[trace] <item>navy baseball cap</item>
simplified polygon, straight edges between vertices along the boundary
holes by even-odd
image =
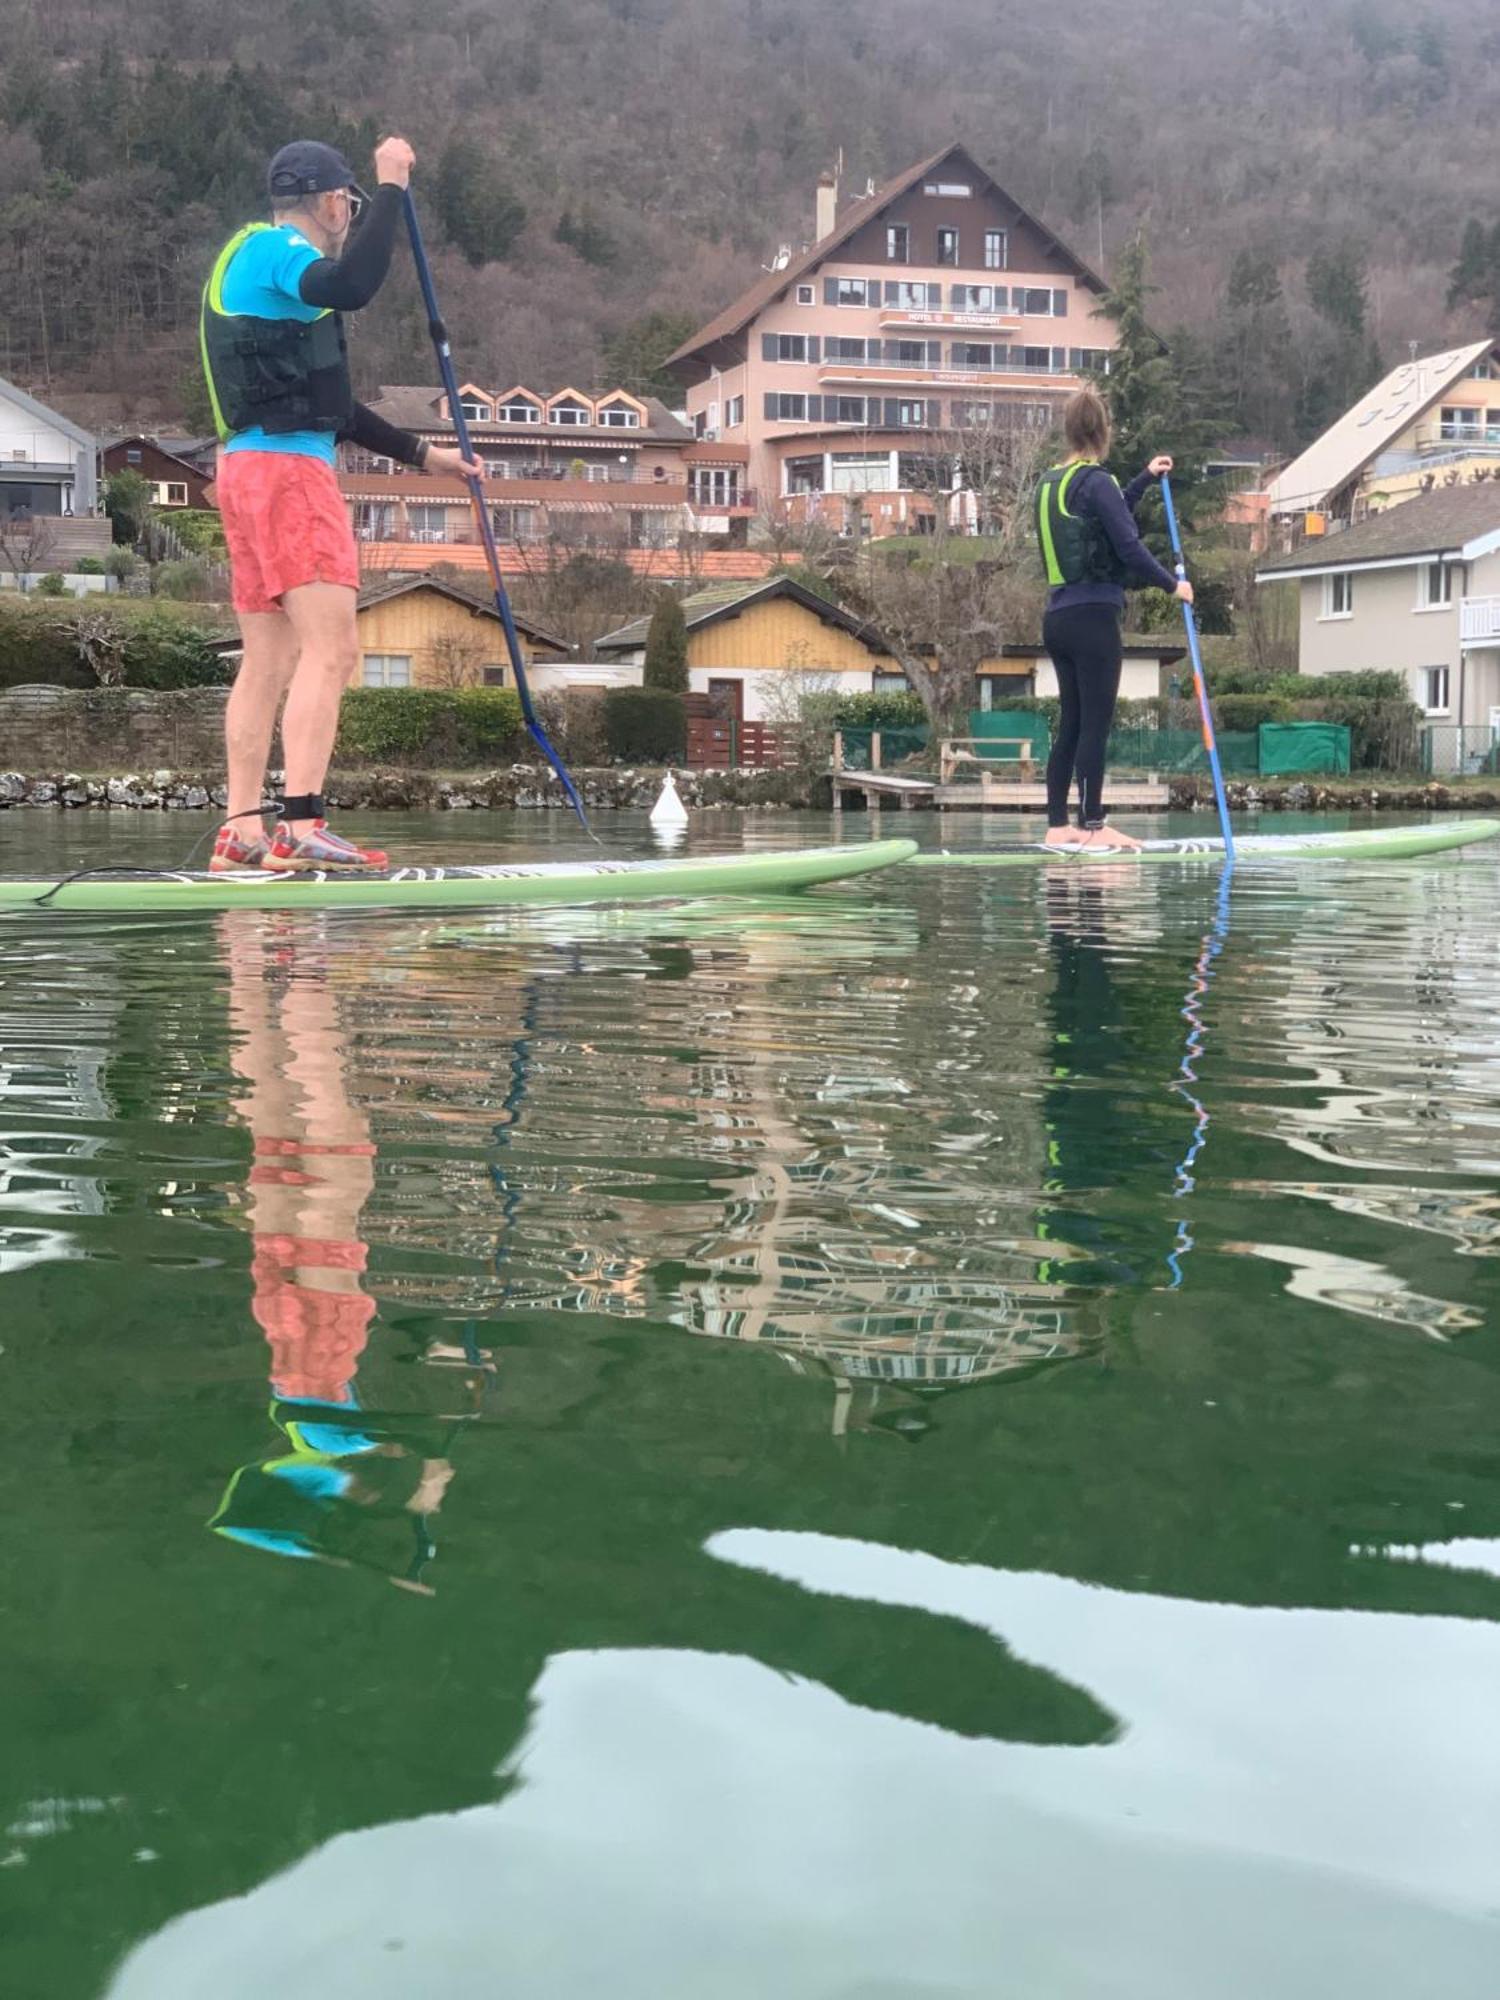
[[[268,189],[273,202],[357,186],[355,176],[348,162],[336,148],[314,140],[297,140],[284,146],[273,156],[268,169]]]

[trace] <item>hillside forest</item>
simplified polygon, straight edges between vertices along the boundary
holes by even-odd
[[[1010,0],[826,0],[264,0],[225,9],[190,0],[8,0],[0,60],[0,372],[90,422],[202,423],[193,352],[197,293],[218,242],[261,209],[264,160],[288,136],[322,135],[363,165],[382,130],[410,136],[455,350],[466,375],[495,384],[658,386],[662,353],[755,278],[779,246],[808,239],[816,175],[840,156],[851,195],[955,138],[1086,258],[1110,270],[1140,233],[1149,245],[1152,323],[1166,334],[1218,435],[1287,449],[1313,434],[1385,365],[1493,327],[1500,308],[1500,200],[1487,167],[1500,112],[1500,16],[1467,0],[1064,0],[1044,11]],[[356,334],[361,381],[426,380],[433,374],[415,287],[404,265]]]

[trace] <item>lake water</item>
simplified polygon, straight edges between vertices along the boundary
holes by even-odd
[[[1242,870],[1225,917],[1212,869],[889,874],[796,901],[434,918],[318,912],[124,920],[50,914],[0,922],[0,1378],[5,1416],[0,1752],[0,1988],[9,2000],[479,2000],[1270,2000],[1490,2000],[1500,1954],[1500,856],[1484,848],[1421,862]],[[203,827],[193,816],[0,814],[0,870],[38,872],[104,856],[174,862]],[[582,851],[561,817],[362,820],[405,856]],[[832,837],[823,817],[723,815],[694,823],[697,845],[799,845]],[[973,845],[998,825],[886,815],[885,830]],[[641,821],[606,821],[616,851],[651,851]]]

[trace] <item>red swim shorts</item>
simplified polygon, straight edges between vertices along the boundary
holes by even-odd
[[[317,581],[359,589],[358,555],[347,508],[332,467],[319,459],[287,452],[240,451],[220,454],[215,488],[230,558],[234,609],[248,614],[275,611],[285,591]]]

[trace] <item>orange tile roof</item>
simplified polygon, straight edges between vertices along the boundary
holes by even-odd
[[[696,579],[726,581],[757,580],[768,574],[774,558],[765,551],[746,549],[703,551],[688,555],[675,549],[630,549],[606,552],[611,560],[621,561],[641,576],[668,581]],[[361,570],[366,574],[385,571],[420,572],[441,565],[465,571],[485,571],[485,550],[477,543],[432,544],[385,541],[359,543]],[[536,575],[546,567],[546,551],[523,552],[514,544],[502,544],[498,548],[503,577],[522,578]]]

